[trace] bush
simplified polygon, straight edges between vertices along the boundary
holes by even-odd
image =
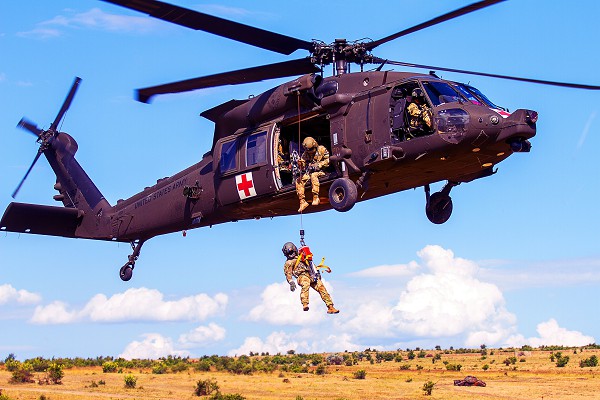
[[[163,374],[167,373],[167,366],[162,362],[158,362],[160,363],[155,364],[152,369],[152,374]]]
[[[201,380],[197,381],[196,387],[193,393],[197,396],[204,396],[209,395],[214,392],[218,393],[219,387],[217,381],[212,379],[207,379],[205,380]]]
[[[135,376],[129,374],[124,376],[125,388],[134,388],[136,387],[137,379]]]
[[[595,355],[593,355],[589,358],[587,358],[581,361],[580,362],[580,366],[581,368],[586,367],[594,367],[598,366],[598,357]]]
[[[118,366],[119,365],[115,362],[111,361],[107,361],[102,364],[103,373],[113,373],[117,372]]]
[[[353,373],[354,379],[365,379],[366,377],[366,371],[364,370],[358,370]]]
[[[34,383],[33,371],[33,367],[28,363],[20,363],[18,368],[12,372],[12,377],[9,382],[12,383]]]
[[[566,365],[569,361],[569,356],[561,356],[556,358],[556,366],[559,367],[565,367]]]
[[[61,384],[61,381],[64,376],[63,366],[60,364],[56,363],[52,363],[47,367],[46,372],[48,381],[54,384]]]
[[[175,373],[187,371],[189,367],[190,366],[183,362],[179,362],[171,367],[171,372]]]
[[[435,383],[431,381],[429,381],[423,384],[422,390],[425,392],[425,395],[431,396]]]
[[[208,400],[245,400],[246,398],[239,394],[221,394],[220,392],[216,392],[215,394],[208,398]]]
[[[323,364],[321,364],[316,368],[315,373],[318,375],[323,375],[327,373],[327,370],[325,365]]]
[[[449,363],[447,364],[446,365],[446,369],[450,371],[460,371],[462,367],[462,365],[460,364],[453,364]]]
[[[201,360],[196,364],[194,365],[194,369],[197,371],[210,371],[212,363],[208,360]]]
[[[486,371],[489,369],[489,365],[488,364],[485,364],[485,366],[484,364],[482,368],[485,372]]]

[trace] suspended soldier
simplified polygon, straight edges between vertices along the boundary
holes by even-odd
[[[304,312],[309,310],[309,288],[312,288],[318,292],[327,306],[327,314],[336,314],[340,312],[334,306],[330,295],[321,280],[320,275],[313,270],[306,260],[302,260],[297,248],[293,243],[288,242],[283,245],[282,251],[287,260],[284,265],[284,272],[291,291],[295,291],[296,285],[291,277],[295,277],[301,288],[300,297]]]
[[[312,195],[313,193],[312,205],[317,205],[320,203],[319,196],[319,177],[324,176],[323,169],[329,166],[329,153],[326,147],[319,145],[315,139],[311,137],[306,137],[302,143],[304,151],[298,162],[300,168],[303,172],[296,180],[296,189],[300,204],[298,212],[302,212],[309,204],[305,199],[305,185],[309,179],[312,185]]]

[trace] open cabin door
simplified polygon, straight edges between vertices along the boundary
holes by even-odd
[[[254,198],[272,194],[276,191],[274,164],[276,154],[273,154],[273,135],[275,124],[271,123],[252,130],[245,131],[219,140],[215,149],[220,158],[215,170],[216,182],[217,201],[221,205],[250,201]]]

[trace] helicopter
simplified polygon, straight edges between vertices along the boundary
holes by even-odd
[[[501,2],[497,0],[486,0],[466,6],[376,41],[350,41],[338,38],[332,43],[301,40],[154,0],[104,0],[109,3],[145,13],[153,17],[185,27],[207,32],[285,55],[301,50],[309,51],[308,57],[160,85],[137,90],[138,100],[148,103],[154,96],[226,85],[233,85],[293,76],[297,78],[249,99],[228,101],[200,114],[215,124],[212,148],[194,165],[145,189],[139,193],[111,206],[75,158],[78,145],[74,138],[58,128],[82,80],[76,78],[53,123],[45,130],[23,118],[18,126],[34,134],[40,146],[30,167],[14,192],[14,198],[41,155],[45,156],[56,175],[54,200],[62,202],[62,207],[13,202],[7,208],[0,222],[0,229],[5,231],[131,243],[132,253],[118,272],[123,281],[130,280],[143,244],[154,236],[235,221],[297,214],[297,199],[293,173],[278,160],[280,144],[290,153],[300,150],[300,144],[308,135],[330,150],[330,165],[320,182],[327,196],[304,212],[311,213],[329,210],[348,211],[358,202],[414,188],[424,187],[426,215],[431,222],[441,225],[450,218],[453,207],[450,191],[457,185],[493,175],[497,165],[514,153],[529,153],[536,132],[537,112],[522,108],[511,113],[494,104],[478,89],[468,84],[441,79],[435,73],[423,74],[385,70],[392,65],[461,73],[581,89],[599,90],[598,86],[546,81],[408,63],[378,58],[371,53],[378,45]],[[407,109],[417,88],[431,111],[432,127],[415,129],[410,124]],[[430,185],[437,182],[447,182],[440,191],[431,194]],[[325,77],[322,70],[329,65],[333,66],[333,76]],[[350,64],[358,64],[361,72],[350,72]],[[375,64],[376,69],[365,71],[364,65]]]

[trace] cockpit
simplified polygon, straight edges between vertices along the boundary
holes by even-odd
[[[505,118],[510,114],[503,108],[493,103],[475,87],[469,85],[456,82],[437,80],[420,79],[401,83],[392,89],[390,112],[390,118],[392,138],[393,143],[405,141],[432,134],[436,129],[440,133],[450,133],[454,136],[460,133],[462,127],[466,126],[469,121],[469,113],[462,108],[467,105],[476,105],[486,107],[495,111]],[[437,108],[451,103],[459,103],[456,108],[444,107],[436,112]],[[416,93],[420,96],[420,100],[414,98]]]

